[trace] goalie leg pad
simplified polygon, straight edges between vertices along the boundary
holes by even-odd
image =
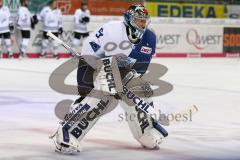
[[[154,127],[152,118],[146,113],[137,107],[135,106],[130,106],[123,102],[121,102],[121,105],[125,112],[127,117],[126,118],[130,129],[135,139],[144,147],[151,149],[158,149],[159,147],[159,145],[163,140],[165,136],[158,130]]]
[[[79,145],[80,142],[88,132],[95,124],[99,119],[101,116],[113,110],[117,105],[116,106],[117,101],[111,96],[107,96],[103,97],[100,97],[103,99],[98,99],[90,97],[86,97],[81,101],[78,103],[73,103],[71,107],[70,108],[70,112],[68,116],[66,118],[66,122],[65,120],[64,125],[60,126],[55,135],[51,137],[55,140],[56,145],[56,149],[58,152],[65,153],[75,153],[81,151],[80,144]],[[93,90],[90,94],[90,95],[94,96],[91,93],[95,94]],[[74,116],[70,115],[74,113]],[[77,112],[80,111],[82,112]]]

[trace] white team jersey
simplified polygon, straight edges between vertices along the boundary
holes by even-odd
[[[4,6],[0,8],[0,33],[3,33],[10,32],[9,27],[10,22],[11,24],[10,17],[10,12],[8,7],[6,6]]]
[[[31,14],[27,7],[23,6],[22,6],[18,9],[17,18],[17,28],[21,30],[30,30],[31,28]]]
[[[37,18],[42,21],[43,25],[43,30],[47,32],[48,31],[54,32],[58,32],[58,30],[61,26],[62,28],[62,14],[60,9],[53,9],[53,11],[50,7],[46,6],[48,7],[44,7],[40,13],[39,17]]]
[[[133,69],[135,69],[138,73],[143,74],[146,72],[148,67],[155,52],[156,46],[156,41],[157,39],[155,34],[150,30],[146,29],[140,42],[136,44],[132,44],[127,37],[127,33],[125,24],[121,21],[113,21],[115,22],[110,22],[104,25],[100,28],[93,32],[84,40],[82,49],[81,54],[84,55],[89,55],[94,56],[98,58],[102,58],[119,54],[123,54],[129,57],[125,60],[123,59],[124,63],[126,62],[127,64],[134,63]]]
[[[89,17],[90,19],[90,12],[89,10],[83,11],[82,9],[78,9],[75,11],[74,18],[74,22],[75,24],[74,31],[81,33],[85,33],[88,32],[87,27],[87,23],[83,22],[82,23],[82,18],[85,17]]]
[[[123,54],[127,56],[130,54],[134,46],[129,40],[127,36],[125,24],[121,21],[113,21],[106,24],[105,25],[94,32],[91,33],[90,36],[85,39],[83,44],[82,51],[81,50],[82,55],[89,55],[96,56],[100,58],[102,58],[108,56],[112,56],[118,54]]]

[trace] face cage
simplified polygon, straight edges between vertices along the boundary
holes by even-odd
[[[133,15],[130,15],[130,24],[137,30],[141,33],[144,33],[148,26],[150,22],[150,17],[149,16],[141,17],[143,16],[139,17],[136,16],[135,18]],[[137,26],[136,21],[136,19],[145,20],[146,20],[146,23],[145,28],[140,28],[142,27]]]

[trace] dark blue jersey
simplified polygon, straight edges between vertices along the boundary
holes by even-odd
[[[154,56],[156,45],[156,38],[155,34],[151,31],[147,29],[143,36],[142,40],[136,45],[134,47],[132,51],[129,56],[130,57],[136,59],[136,63],[134,64],[133,69],[135,69],[138,73],[143,74],[145,73],[151,61],[153,54]]]

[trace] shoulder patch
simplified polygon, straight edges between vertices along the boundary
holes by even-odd
[[[152,50],[152,48],[146,46],[142,46],[140,52],[146,54],[151,54]]]
[[[100,45],[99,45],[92,41],[93,42],[89,42],[90,45],[94,52],[98,52],[97,51],[100,47]]]

